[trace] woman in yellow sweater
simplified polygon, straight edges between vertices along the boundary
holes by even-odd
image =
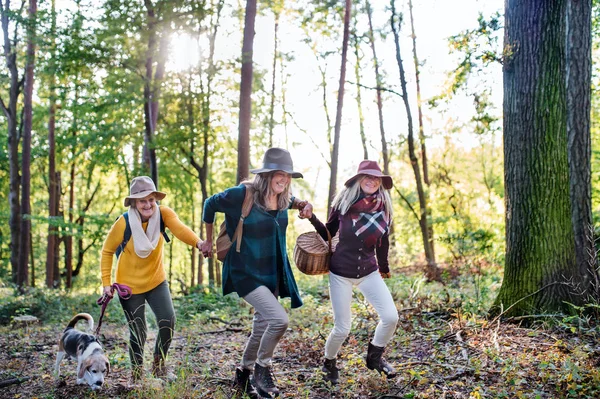
[[[124,199],[124,205],[130,209],[114,223],[106,238],[102,248],[101,267],[103,291],[104,295],[112,296],[112,273],[113,257],[123,242],[128,220],[131,231],[131,237],[122,248],[118,256],[115,283],[130,286],[133,295],[127,300],[119,298],[127,320],[130,332],[129,353],[132,365],[132,380],[136,383],[143,375],[143,353],[147,330],[145,312],[146,301],[156,317],[159,330],[154,351],[154,358],[152,372],[155,377],[172,380],[176,376],[167,372],[165,361],[172,338],[175,324],[175,314],[163,264],[163,254],[164,238],[162,234],[161,223],[180,240],[199,249],[202,242],[194,232],[180,221],[176,213],[169,207],[158,205],[156,201],[162,200],[167,194],[157,191],[153,181],[147,176],[133,178],[130,188],[130,195]]]

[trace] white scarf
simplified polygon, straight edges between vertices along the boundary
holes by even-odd
[[[156,247],[160,238],[160,221],[161,219],[159,206],[155,204],[156,210],[150,218],[145,232],[143,229],[139,211],[132,206],[131,205],[128,211],[130,227],[131,229],[135,253],[141,258],[147,258]]]

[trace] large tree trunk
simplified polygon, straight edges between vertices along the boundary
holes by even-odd
[[[387,143],[384,126],[383,112],[382,97],[381,93],[383,84],[380,71],[379,70],[379,60],[376,52],[374,32],[372,22],[372,9],[369,1],[367,0],[366,3],[366,8],[369,25],[369,34],[368,36],[373,58],[376,82],[376,95],[378,114],[383,161],[383,171],[385,174],[389,174],[389,152],[387,147]]]
[[[54,288],[54,276],[56,253],[58,250],[58,239],[56,221],[56,217],[58,214],[58,201],[57,182],[55,156],[55,127],[56,105],[56,42],[55,38],[56,32],[56,19],[55,0],[51,1],[51,42],[52,44],[50,64],[50,87],[48,133],[48,193],[49,197],[48,206],[48,231],[46,261],[46,287],[50,288]]]
[[[4,56],[9,74],[10,83],[9,90],[9,100],[7,106],[4,100],[0,98],[0,105],[7,119],[8,135],[9,184],[9,193],[8,197],[10,210],[9,225],[11,233],[10,257],[12,280],[16,284],[19,265],[19,257],[21,233],[20,185],[21,179],[20,175],[19,146],[20,138],[18,130],[18,98],[21,92],[21,84],[17,64],[17,52],[14,48],[18,43],[12,41],[10,35],[13,29],[10,25],[11,18],[10,1],[6,0],[4,3],[0,2],[0,13],[2,27]]]
[[[32,128],[32,109],[34,78],[35,54],[35,43],[36,39],[35,34],[37,7],[37,0],[30,0],[29,5],[27,27],[27,47],[23,104],[24,108],[23,119],[22,150],[22,162],[21,185],[22,192],[21,199],[21,233],[19,257],[19,270],[17,276],[17,285],[21,287],[29,285],[29,257],[31,249],[30,243],[31,225],[31,206],[30,202],[31,184],[31,150]]]
[[[344,91],[346,68],[348,43],[349,39],[351,7],[352,3],[351,0],[346,0],[345,3],[344,26],[342,49],[342,54],[338,94],[337,105],[336,118],[334,130],[333,146],[331,156],[330,184],[328,198],[328,215],[330,212],[332,203],[336,190],[338,166],[339,146],[340,135],[343,104]]]
[[[439,269],[436,264],[435,255],[433,249],[433,235],[430,233],[432,230],[429,225],[428,216],[428,208],[427,197],[424,188],[419,165],[419,161],[415,151],[413,129],[412,115],[409,104],[405,74],[404,68],[401,56],[399,40],[399,32],[400,24],[397,18],[394,0],[391,0],[391,7],[392,14],[391,21],[391,25],[394,36],[396,52],[396,58],[399,70],[400,80],[402,91],[402,97],[407,117],[408,127],[408,136],[407,140],[408,144],[410,162],[413,170],[419,202],[420,209],[419,216],[419,221],[427,264],[427,268],[426,273],[429,280],[440,280],[440,275]]]
[[[566,0],[549,3],[539,0],[520,1],[506,0],[505,7],[504,114],[505,201],[506,205],[506,250],[504,279],[493,309],[496,314],[503,310],[505,316],[510,316],[570,310],[568,303],[581,304],[584,297],[580,291],[584,278],[577,266],[571,211],[567,141],[567,101],[565,68]]]
[[[158,174],[156,156],[156,151],[154,147],[154,143],[155,125],[157,118],[154,114],[158,112],[157,106],[153,106],[156,100],[153,96],[154,68],[154,57],[156,50],[156,29],[157,24],[154,7],[150,0],[144,0],[147,12],[148,24],[147,22],[148,36],[148,43],[146,53],[144,88],[144,111],[145,121],[143,162],[156,186],[158,189]]]
[[[241,60],[242,60],[241,71],[240,96],[239,128],[238,145],[238,168],[236,180],[238,184],[249,176],[249,136],[251,121],[251,104],[253,69],[253,42],[255,31],[254,32],[257,5],[255,0],[247,0],[246,5],[245,19]]]
[[[566,65],[567,112],[568,156],[570,175],[570,191],[572,218],[575,241],[575,250],[578,273],[582,276],[581,289],[591,298],[598,298],[600,289],[597,268],[596,250],[594,244],[594,234],[591,205],[591,142],[590,121],[591,99],[591,0],[584,0],[580,1],[568,0],[567,5],[567,42]]]

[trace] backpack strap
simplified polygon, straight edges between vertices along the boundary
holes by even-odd
[[[120,255],[124,250],[128,242],[131,237],[131,229],[129,221],[129,217],[128,212],[126,212],[122,215],[125,220],[126,225],[123,237],[123,241],[121,243],[117,248],[115,254],[117,258],[117,260],[120,256]]]
[[[245,219],[251,211],[253,204],[253,191],[249,185],[245,185],[246,189],[245,196],[242,206],[241,216],[232,239],[236,241],[236,252],[240,252],[241,243],[241,239],[243,231],[243,224]]]
[[[130,225],[128,212],[126,212],[122,215],[125,220],[126,225],[124,233],[123,240],[120,245],[116,248],[115,254],[118,260],[121,253],[124,251],[125,247],[130,239],[132,234]],[[170,243],[170,239],[165,230],[165,224],[161,213],[160,222],[160,231],[164,238],[165,242]]]

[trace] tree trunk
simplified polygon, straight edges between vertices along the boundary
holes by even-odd
[[[342,54],[338,94],[337,104],[336,119],[334,129],[333,147],[331,155],[331,165],[330,182],[328,200],[328,215],[330,212],[332,203],[336,190],[338,166],[340,132],[341,126],[344,91],[346,68],[348,43],[349,39],[351,7],[352,3],[351,0],[346,0],[345,3],[344,26],[342,49]]]
[[[574,231],[576,260],[579,274],[583,277],[581,289],[591,298],[598,298],[600,289],[597,268],[597,262],[591,204],[591,141],[590,122],[591,100],[591,70],[592,66],[591,55],[591,0],[576,1],[568,0],[567,5],[567,42],[566,67],[568,158],[570,175],[570,190],[572,221]]]
[[[415,68],[415,76],[417,100],[419,131],[419,138],[421,149],[421,154],[420,158],[422,163],[423,177],[423,181],[429,188],[430,184],[428,166],[428,160],[426,148],[426,139],[424,133],[422,106],[420,83],[420,66],[417,54],[416,38],[413,14],[412,0],[409,0],[409,6],[411,29],[411,34],[413,45],[413,61]],[[435,255],[435,242],[433,239],[434,234],[432,225],[428,224],[428,236],[430,239],[431,250]],[[431,207],[427,207],[427,214],[428,220],[432,220]]]
[[[436,264],[435,255],[433,251],[433,235],[430,235],[430,230],[428,219],[428,207],[426,194],[423,185],[418,158],[415,153],[412,116],[409,103],[406,82],[405,73],[401,56],[399,41],[399,32],[400,22],[396,26],[397,20],[395,5],[395,0],[391,0],[391,6],[392,16],[391,21],[391,25],[394,36],[396,52],[396,58],[398,66],[402,91],[402,98],[404,103],[407,116],[408,126],[408,136],[407,140],[408,144],[410,161],[414,173],[420,209],[419,216],[419,221],[427,264],[426,276],[430,280],[441,280],[440,271]]]
[[[76,169],[75,164],[75,159],[76,155],[74,149],[71,156],[73,156],[70,169],[69,196],[69,204],[67,213],[68,215],[67,232],[65,238],[65,277],[66,275],[65,287],[69,290],[72,286],[73,260],[73,246],[74,224],[75,185],[75,173]],[[74,126],[73,131],[73,139],[77,134],[77,130]]]
[[[369,1],[367,0],[366,3],[366,8],[369,25],[369,35],[368,35],[370,46],[372,51],[376,82],[376,96],[381,140],[383,161],[383,170],[384,174],[389,174],[389,152],[387,147],[387,143],[384,126],[383,111],[382,98],[381,91],[383,83],[379,69],[379,60],[376,52],[374,32],[372,22],[372,9]]]
[[[279,11],[275,11],[274,32],[274,50],[272,66],[272,76],[269,115],[269,147],[273,147],[273,132],[275,124],[274,116],[275,100],[276,76],[276,71],[278,55],[278,37],[279,19],[280,15]]]
[[[569,170],[567,144],[567,101],[565,67],[566,0],[549,3],[539,0],[523,1],[507,0],[505,4],[504,69],[504,143],[506,222],[506,249],[504,279],[492,312],[511,316],[545,312],[570,311],[568,303],[581,304],[584,297],[578,287],[584,279],[577,267],[569,188]]]
[[[56,42],[55,38],[56,32],[56,19],[55,0],[51,1],[51,41],[50,76],[49,116],[48,129],[48,191],[49,197],[48,210],[49,216],[46,261],[46,287],[50,288],[54,288],[54,276],[56,253],[58,249],[58,242],[57,227],[55,224],[58,213],[58,201],[57,182],[55,158],[55,127],[56,105]]]
[[[426,147],[426,141],[424,133],[422,106],[420,83],[420,66],[417,54],[416,38],[413,14],[412,0],[409,0],[409,6],[411,29],[411,34],[413,45],[413,60],[415,68],[415,76],[417,100],[419,131],[419,138],[421,146],[421,158],[423,173],[423,180],[426,185],[430,185],[428,169],[428,161]]]
[[[7,119],[8,137],[9,183],[9,193],[8,197],[10,210],[9,223],[11,233],[10,254],[12,281],[16,284],[19,267],[21,228],[20,185],[21,184],[19,154],[19,146],[20,138],[18,128],[18,98],[21,92],[21,84],[17,64],[17,52],[13,47],[19,45],[10,39],[11,32],[10,19],[12,15],[10,8],[10,1],[6,0],[4,4],[0,2],[0,13],[3,35],[4,56],[10,79],[8,107],[2,98],[0,104]]]
[[[29,257],[31,249],[30,245],[31,223],[31,206],[30,202],[31,192],[31,150],[32,128],[32,109],[34,78],[35,54],[35,43],[36,39],[35,34],[37,7],[37,0],[30,0],[29,5],[27,27],[27,43],[24,90],[23,109],[22,165],[21,184],[22,193],[21,198],[21,233],[19,257],[19,269],[16,282],[19,287],[27,286],[29,283]]]
[[[240,96],[239,128],[238,145],[238,160],[237,183],[239,183],[249,176],[249,166],[250,162],[249,153],[249,136],[251,121],[251,104],[253,69],[253,41],[255,33],[255,24],[257,4],[255,0],[247,0],[246,5],[242,51],[241,60],[242,60],[241,71]]]
[[[356,97],[359,125],[359,132],[363,149],[363,159],[368,159],[368,143],[364,126],[364,115],[362,106],[361,89],[361,73],[360,62],[362,58],[360,55],[360,39],[357,30],[357,12],[355,9],[353,13],[354,27],[352,34],[354,48],[354,52],[356,60],[354,69],[356,82],[356,88],[357,92]]]
[[[145,118],[144,143],[144,164],[149,172],[152,179],[158,189],[158,176],[156,156],[156,152],[154,145],[155,121],[157,120],[153,113],[154,109],[153,104],[154,100],[153,95],[153,81],[154,73],[153,69],[154,61],[154,55],[156,51],[156,27],[157,23],[154,8],[150,0],[143,0],[147,11],[148,25],[147,23],[148,35],[148,43],[146,53],[144,89],[144,114]]]

